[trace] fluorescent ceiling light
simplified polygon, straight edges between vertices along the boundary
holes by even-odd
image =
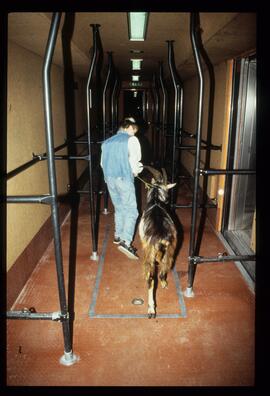
[[[132,75],[132,81],[139,81],[140,76],[138,75]]]
[[[133,49],[129,51],[131,52],[129,53],[134,53],[139,54],[140,53],[144,53],[144,51],[142,50]]]
[[[141,62],[144,60],[142,59],[131,59],[132,65],[132,70],[141,70]]]
[[[146,36],[147,25],[148,21],[148,13],[144,12],[131,12],[129,13],[128,14],[128,28],[129,40],[134,41],[144,41]]]

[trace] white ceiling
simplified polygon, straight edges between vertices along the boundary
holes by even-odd
[[[166,40],[174,40],[175,61],[182,80],[194,74],[195,69],[191,46],[189,29],[190,13],[170,13],[156,12],[150,13],[146,40],[142,42],[128,41],[127,13],[123,12],[101,12],[97,13],[79,12],[74,15],[74,26],[71,45],[73,68],[75,73],[86,78],[89,69],[90,57],[90,50],[93,44],[92,29],[89,24],[101,24],[99,29],[104,53],[104,64],[107,64],[107,51],[113,51],[113,57],[115,65],[119,71],[122,79],[130,79],[131,73],[131,65],[130,58],[135,56],[129,52],[133,49],[138,49],[145,52],[136,56],[143,59],[142,80],[152,79],[152,73],[158,69],[158,62],[163,61],[166,74],[167,60],[167,45]],[[256,47],[256,13],[200,13],[202,33],[202,42],[213,64],[236,56]],[[43,57],[45,50],[52,14],[48,13],[41,13],[22,12],[18,13],[10,13],[8,19],[8,38],[19,45]],[[63,67],[63,59],[61,37],[61,30],[66,16],[63,12],[53,62]]]

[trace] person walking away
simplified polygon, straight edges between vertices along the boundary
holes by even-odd
[[[118,244],[118,249],[132,259],[139,259],[136,250],[132,245],[136,223],[138,217],[138,213],[134,182],[134,177],[143,171],[143,165],[141,162],[141,147],[138,139],[135,135],[139,129],[134,118],[130,117],[124,119],[115,135],[105,140],[101,146],[101,166],[103,170],[104,177],[115,211],[114,217],[115,223],[115,230],[113,243]]]

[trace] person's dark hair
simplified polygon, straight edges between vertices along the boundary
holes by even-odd
[[[138,124],[137,124],[135,119],[132,117],[126,117],[126,119],[125,117],[121,123],[120,123],[119,127],[123,129],[126,129],[130,127],[131,126],[132,126],[137,129],[138,129]]]

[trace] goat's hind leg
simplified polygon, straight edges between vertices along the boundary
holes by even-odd
[[[162,271],[159,274],[159,276],[161,283],[162,288],[168,288],[167,275],[167,273]]]
[[[167,271],[166,262],[163,260],[166,260],[165,256],[166,254],[166,248],[163,244],[159,244],[158,251],[156,255],[156,260],[158,264],[159,272],[159,280],[160,278],[162,288],[167,288]]]
[[[167,254],[163,252],[162,256],[158,257],[157,255],[159,267],[159,277],[161,284],[162,288],[167,288],[168,283],[167,280],[167,274],[168,270],[167,265]]]
[[[151,252],[152,254],[151,250],[145,257],[143,264],[143,266],[145,278],[147,282],[148,292],[148,318],[155,318],[156,314],[155,308],[154,293],[155,279],[154,281],[155,271],[155,262],[153,262],[153,258]]]
[[[156,316],[155,304],[154,299],[154,278],[150,276],[147,282],[148,284],[148,317],[149,319],[157,317]]]
[[[173,264],[173,260],[174,246],[168,246],[168,247],[162,259],[159,264],[160,264],[159,276],[161,283],[162,288],[168,288],[167,275],[168,273],[171,269]]]

